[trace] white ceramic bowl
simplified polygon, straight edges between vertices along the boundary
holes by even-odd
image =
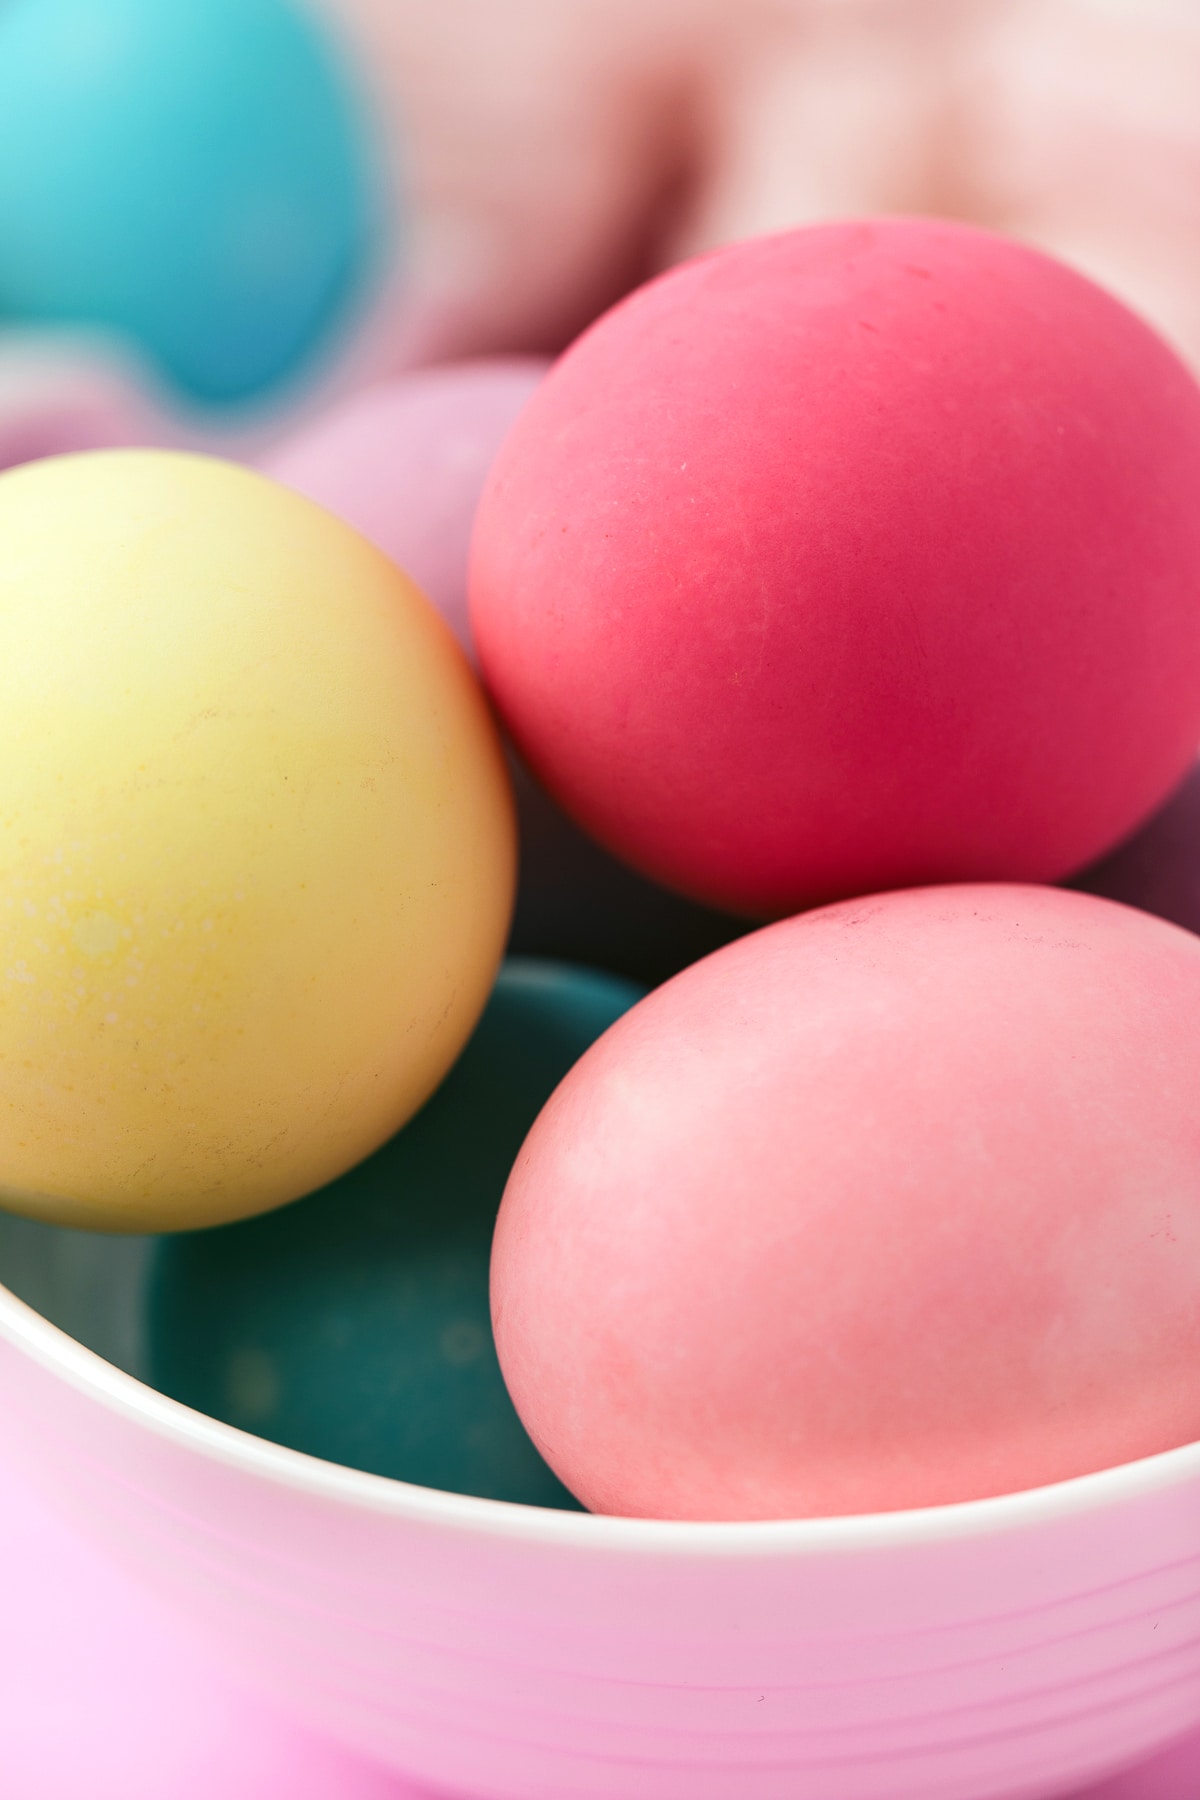
[[[681,1525],[554,1513],[438,1493],[336,1467],[255,1439],[159,1396],[136,1379],[138,1297],[145,1246],[4,1220],[1,1232],[0,1349],[0,1425],[13,1454],[121,1559],[188,1614],[232,1661],[336,1736],[442,1790],[499,1800],[991,1800],[1063,1794],[1200,1724],[1200,1446],[1014,1497],[897,1515],[793,1523]]]

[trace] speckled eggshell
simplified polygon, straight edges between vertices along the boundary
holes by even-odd
[[[893,219],[816,227],[734,245],[663,275],[604,316],[561,358],[507,440],[480,505],[472,556],[472,618],[484,676],[533,770],[582,825],[645,872],[705,902],[768,917],[843,895],[952,879],[1057,879],[1101,853],[1145,816],[1185,771],[1200,735],[1200,390],[1176,355],[1120,303],[1068,268],[1010,240],[947,222]]]
[[[493,1319],[502,1369],[528,1431],[567,1485],[597,1512],[710,1520],[863,1513],[961,1501],[1038,1486],[1166,1450],[1200,1437],[1200,942],[1162,921],[1087,895],[1015,886],[966,885],[857,899],[770,927],[711,956],[644,1000],[580,1061],[543,1110],[512,1173],[497,1223],[492,1270]]]

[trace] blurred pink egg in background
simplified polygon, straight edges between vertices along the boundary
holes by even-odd
[[[467,612],[467,560],[476,507],[495,455],[549,367],[545,359],[495,357],[407,374],[361,394],[307,424],[263,458],[263,471],[332,511],[362,532],[419,583],[476,661]],[[520,879],[510,950],[601,965],[650,984],[663,979],[747,928],[741,921],[677,897],[618,861],[575,826],[514,756],[509,756],[518,802],[521,845]]]
[[[43,457],[102,448],[161,445],[174,441],[164,415],[157,411],[141,389],[131,369],[113,353],[107,358],[83,342],[76,344],[28,334],[23,337],[0,338],[0,470]]]
[[[495,358],[414,373],[366,390],[310,422],[263,458],[264,471],[342,517],[399,564],[430,596],[465,648],[471,652],[466,599],[466,551],[483,482],[500,445],[550,365],[538,358]]]

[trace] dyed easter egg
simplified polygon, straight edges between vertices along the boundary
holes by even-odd
[[[372,129],[336,48],[309,5],[280,0],[9,0],[0,10],[0,320],[14,325],[86,325],[110,329],[138,347],[161,377],[190,399],[218,404],[248,400],[272,390],[305,367],[347,321],[376,254],[382,201],[378,193]]]
[[[272,451],[262,465],[267,473],[337,514],[397,562],[434,602],[468,652],[472,651],[467,613],[467,551],[480,492],[500,444],[544,376],[547,364],[536,358],[494,358],[412,373],[361,393],[305,425]]]
[[[7,335],[0,328],[0,470],[49,456],[128,446],[144,447],[162,442],[160,422],[153,408],[123,370],[115,369],[82,346],[32,339],[29,333]]]
[[[449,631],[411,582],[341,521],[261,476],[219,461],[167,452],[107,452],[31,463],[0,477],[0,1203],[59,1223],[138,1230],[200,1226],[274,1207],[326,1183],[383,1143],[421,1104],[459,1053],[489,992],[507,931],[514,871],[512,797],[484,699]]]
[[[470,1044],[443,1085],[419,1115],[373,1157],[320,1193],[262,1219],[159,1241],[152,1267],[148,1332],[150,1378],[160,1389],[206,1413],[316,1456],[424,1485],[539,1505],[575,1505],[534,1450],[511,1405],[496,1362],[488,1311],[488,1264],[492,1232],[504,1184],[527,1130],[555,1086],[589,1045],[635,1002],[641,990],[613,976],[547,963],[507,963]]]
[[[270,453],[264,470],[335,512],[390,555],[429,595],[474,661],[467,607],[468,548],[479,497],[497,450],[544,377],[546,364],[533,358],[495,358],[421,371],[367,391],[311,422]],[[653,984],[744,931],[743,922],[682,899],[615,859],[575,826],[515,756],[509,760],[518,806],[521,859],[510,949],[519,954],[543,955],[609,967]]]
[[[542,1112],[513,1169],[496,1226],[492,1307],[500,1363],[524,1422],[549,1463],[593,1511],[708,1520],[862,1513],[972,1500],[1078,1476],[1200,1439],[1200,940],[1128,907],[1052,889],[964,884],[849,901],[772,926],[723,949],[651,994],[581,1060]]]
[[[1119,302],[1035,250],[953,223],[885,220],[817,227],[735,245],[665,274],[602,317],[558,362],[506,441],[480,505],[473,550],[471,611],[484,676],[528,764],[583,827],[648,874],[711,903],[768,916],[841,895],[950,879],[1055,879],[1086,863],[1141,820],[1187,768],[1200,733],[1200,390],[1177,357]]]

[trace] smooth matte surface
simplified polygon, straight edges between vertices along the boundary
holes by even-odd
[[[518,1411],[548,1461],[591,1510],[639,1517],[743,1519],[885,1512],[1018,1492],[1161,1452],[1200,1438],[1200,1322],[1195,1301],[1200,1249],[1200,939],[1134,910],[1059,889],[966,885],[872,896],[782,922],[717,953],[645,999],[576,1066],[538,1119],[510,1179],[495,1231],[492,1284],[497,1350]]]
[[[273,450],[262,464],[266,472],[330,509],[360,530],[416,580],[451,626],[469,657],[476,660],[467,607],[468,547],[480,493],[500,445],[543,379],[548,365],[539,359],[493,358],[413,373],[370,390],[315,419]],[[570,821],[515,755],[510,756],[522,846],[510,951],[604,966],[653,985],[748,928],[742,921],[685,901],[612,857]]]
[[[249,401],[293,378],[348,325],[361,289],[381,254],[382,203],[370,120],[342,65],[342,49],[306,0],[9,0],[0,11],[0,320],[15,326],[84,325],[110,329],[146,357],[158,375],[193,401],[225,404]]]
[[[1109,1779],[1071,1796],[1069,1800],[1193,1800],[1200,1788],[1200,1737],[1189,1736],[1168,1750]]]
[[[342,1752],[260,1698],[231,1684],[215,1659],[198,1649],[172,1617],[86,1544],[4,1460],[0,1464],[0,1571],[4,1600],[0,1618],[0,1772],[5,1800],[419,1800],[415,1793],[393,1775]]]
[[[0,1573],[5,1593],[0,1625],[0,1756],[6,1800],[216,1800],[416,1800],[418,1792],[400,1777],[338,1749],[252,1694],[231,1685],[216,1661],[193,1645],[174,1619],[100,1555],[6,1464],[0,1468]],[[1120,1777],[1072,1796],[1072,1800],[1193,1800],[1200,1783],[1200,1738],[1192,1738]]]
[[[161,419],[123,365],[114,369],[91,345],[65,341],[57,333],[31,334],[0,327],[0,471],[47,456],[91,451],[104,448],[155,445],[171,441]]]
[[[444,1791],[505,1800],[797,1800],[919,1800],[1045,1800],[1149,1754],[1200,1723],[1200,1448],[1013,1500],[880,1518],[723,1527],[665,1525],[510,1506],[409,1487],[300,1456],[178,1407],[94,1356],[0,1290],[0,1397],[6,1457],[22,1460],[88,1533],[209,1637],[225,1668],[275,1693],[308,1720]],[[117,1345],[141,1247],[131,1239],[83,1236],[0,1216],[0,1272],[92,1340]]]
[[[566,810],[617,854],[693,897],[767,918],[844,895],[953,879],[1055,880],[1095,857],[1141,820],[1183,774],[1200,740],[1200,390],[1182,363],[1141,321],[1079,275],[1014,242],[947,222],[884,220],[809,228],[735,245],[663,275],[608,312],[560,359],[506,441],[481,502],[472,554],[472,621],[484,674],[522,754]]]
[[[376,1154],[321,1192],[261,1219],[158,1241],[149,1270],[145,1365],[152,1384],[194,1408],[312,1455],[423,1485],[543,1506],[577,1506],[538,1456],[514,1411],[496,1361],[489,1314],[488,1267],[495,1218],[512,1164],[537,1114],[580,1055],[640,997],[642,990],[613,976],[532,960],[505,964],[477,1028],[451,1073],[415,1119]]]
[[[497,357],[414,372],[368,389],[311,420],[272,449],[262,463],[263,471],[332,511],[371,540],[426,592],[472,657],[467,602],[467,552],[480,492],[500,445],[544,377],[550,363],[538,357]]]
[[[486,701],[450,633],[412,583],[347,526],[282,486],[228,462],[164,452],[116,452],[48,460],[0,474],[0,1166],[0,1200],[16,1209],[82,1226],[137,1230],[189,1228],[249,1215],[316,1189],[376,1149],[420,1106],[457,1056],[489,994],[507,934],[516,861],[511,794]]]

